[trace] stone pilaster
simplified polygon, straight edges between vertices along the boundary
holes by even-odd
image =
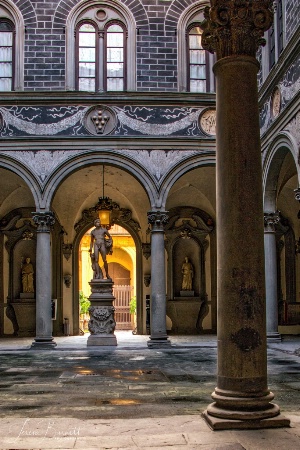
[[[216,52],[218,60],[214,67],[216,78],[217,106],[217,153],[217,209],[218,309],[218,373],[217,386],[212,396],[214,401],[203,414],[212,429],[255,428],[286,426],[290,423],[279,415],[279,407],[271,402],[274,396],[267,388],[266,314],[265,309],[263,206],[257,79],[259,65],[255,57],[259,45],[264,44],[263,34],[272,24],[272,1],[211,0],[212,7],[205,10],[202,45],[207,51]]]
[[[168,216],[167,212],[157,211],[150,211],[148,214],[148,221],[151,226],[151,290],[150,313],[151,335],[147,344],[149,348],[165,347],[169,347],[171,344],[168,338],[166,330],[166,290],[165,267],[164,225],[168,222]]]
[[[276,243],[275,226],[279,221],[279,212],[269,212],[264,214],[264,223],[265,227],[264,236],[265,258],[265,270],[266,292],[266,307],[267,339],[269,342],[280,341],[281,337],[278,331],[278,309],[277,286],[277,266]]]
[[[53,213],[49,211],[46,212],[36,212],[33,216],[33,220],[37,226],[36,268],[36,336],[31,348],[38,349],[51,349],[57,345],[53,340],[52,331],[52,283],[51,270],[52,266],[51,261],[50,233],[51,227],[55,221]]]

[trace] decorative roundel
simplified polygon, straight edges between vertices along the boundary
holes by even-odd
[[[278,86],[276,86],[272,94],[271,101],[271,107],[272,117],[275,118],[278,116],[281,110],[281,92]]]
[[[107,14],[104,10],[100,9],[96,11],[95,16],[98,21],[102,21],[106,20],[107,16]]]
[[[199,124],[202,131],[208,135],[215,136],[216,134],[216,110],[214,109],[205,109],[201,114],[199,118]]]
[[[99,105],[93,107],[88,110],[85,116],[84,121],[84,125],[87,130],[92,134],[98,136],[107,135],[113,132],[117,124],[116,116],[113,110],[107,106],[103,105]]]

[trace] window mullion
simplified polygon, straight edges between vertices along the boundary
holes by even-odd
[[[104,31],[99,31],[98,36],[99,37],[98,42],[99,46],[98,51],[98,83],[99,83],[98,87],[98,91],[103,92],[104,90],[104,76],[105,56],[104,34]]]

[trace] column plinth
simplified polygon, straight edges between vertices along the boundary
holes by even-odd
[[[31,346],[32,349],[52,349],[58,345],[54,342],[52,334],[52,290],[51,265],[50,230],[55,221],[54,216],[52,212],[39,212],[34,214],[33,219],[37,226],[36,266],[36,336]]]
[[[150,313],[150,325],[151,333],[150,338],[147,344],[149,348],[155,348],[170,347],[171,343],[168,338],[166,330],[166,292],[165,269],[165,258],[164,235],[164,225],[168,220],[167,212],[154,211],[148,212],[148,222],[152,225],[151,234],[151,290]]]
[[[257,428],[288,426],[290,421],[280,416],[279,406],[272,404],[273,394],[268,390],[267,381],[266,322],[265,299],[263,211],[262,180],[257,81],[259,64],[255,58],[256,50],[264,42],[263,35],[273,22],[272,1],[264,0],[257,6],[257,2],[247,2],[215,0],[211,8],[207,7],[204,14],[206,20],[203,24],[202,46],[212,53],[216,52],[218,60],[215,65],[217,106],[216,126],[217,234],[217,286],[218,308],[218,369],[217,386],[212,396],[214,401],[203,414],[212,429]]]

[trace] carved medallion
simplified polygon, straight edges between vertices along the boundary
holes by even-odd
[[[91,134],[100,136],[103,135],[107,135],[113,132],[115,128],[117,123],[116,116],[112,109],[106,106],[102,105],[95,106],[88,110],[85,116],[84,121],[84,126]]]
[[[107,16],[107,13],[102,9],[100,9],[96,11],[95,16],[97,20],[101,22],[102,21],[106,20]]]
[[[205,133],[212,136],[216,135],[216,110],[212,109],[207,109],[203,111],[203,112],[200,116],[199,121],[200,127],[204,133]]]
[[[281,108],[281,92],[279,88],[280,87],[276,87],[273,92],[271,100],[271,106],[272,114],[273,118],[275,118],[279,115]]]

